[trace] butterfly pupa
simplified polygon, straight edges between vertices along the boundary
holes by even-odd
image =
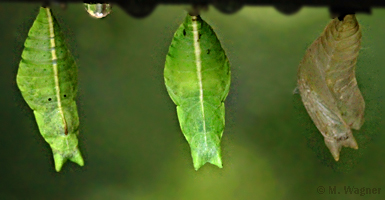
[[[39,130],[41,134],[52,149],[56,171],[60,171],[64,163],[69,160],[83,166],[84,162],[78,147],[78,141],[77,136],[79,132],[79,122],[76,103],[75,101],[77,90],[77,67],[73,58],[65,44],[64,37],[56,20],[49,7],[41,7],[37,17],[29,31],[28,36],[25,42],[19,67],[16,80],[19,89],[26,102],[33,111]]]
[[[177,107],[177,113],[181,129],[190,146],[194,167],[197,170],[206,163],[208,162],[222,168],[220,142],[225,126],[225,107],[224,102],[229,92],[230,80],[230,66],[226,55],[216,35],[211,27],[199,16],[192,16],[187,14],[185,20],[180,26],[175,33],[166,58],[164,73],[165,84],[168,92],[171,98]]]
[[[361,44],[361,31],[355,15],[351,14],[342,17],[333,19],[326,27],[320,37],[314,41],[307,51],[299,66],[298,73],[298,86],[303,103],[308,113],[318,129],[324,137],[325,143],[335,160],[338,161],[340,153],[342,147],[358,148],[357,142],[353,136],[351,129],[359,130],[364,122],[365,103],[357,84],[355,73],[355,68]]]

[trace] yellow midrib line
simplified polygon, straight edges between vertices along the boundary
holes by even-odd
[[[207,146],[207,137],[205,119],[204,105],[203,92],[202,74],[201,55],[201,50],[199,40],[199,34],[198,29],[197,18],[196,16],[192,16],[192,22],[193,34],[194,46],[195,58],[196,56],[195,62],[197,71],[197,75],[199,84],[200,96],[200,101],[202,114],[203,120],[203,127],[205,142],[205,146]]]
[[[55,36],[54,29],[53,20],[50,9],[51,8],[45,8],[47,15],[49,24],[50,38],[51,50],[52,60],[53,70],[54,72],[55,86],[57,101],[60,115],[62,116],[63,124],[64,122],[64,127],[65,135],[67,135],[68,134],[67,125],[64,115],[61,102],[60,89],[58,73],[57,60],[56,50],[55,47],[56,47],[55,42]]]

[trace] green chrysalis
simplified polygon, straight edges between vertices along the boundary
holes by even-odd
[[[358,130],[364,122],[364,117],[365,103],[357,84],[355,76],[355,67],[361,43],[361,32],[357,21],[354,15],[347,15],[340,19],[336,18],[329,23],[322,34],[308,49],[299,67],[298,74],[298,85],[303,102],[307,111],[317,127],[324,137],[326,145],[337,162],[342,146],[358,149],[358,146],[350,128]]]
[[[199,16],[191,16],[188,14],[184,22],[178,29],[174,35],[166,60],[164,72],[165,84],[170,97],[177,106],[177,112],[180,125],[182,131],[191,148],[191,152],[195,169],[197,170],[207,162],[211,163],[221,168],[222,166],[220,142],[224,130],[225,122],[225,107],[224,102],[228,94],[229,90],[231,76],[229,62],[213,29]]]
[[[17,84],[23,97],[29,106],[33,110],[41,134],[52,148],[56,171],[60,171],[62,166],[68,159],[82,166],[85,164],[78,148],[78,143],[77,136],[79,132],[79,122],[75,100],[77,91],[77,67],[73,57],[70,53],[65,44],[64,38],[59,26],[50,9],[41,7],[39,13],[30,30],[24,45],[25,46],[19,66],[17,77]]]

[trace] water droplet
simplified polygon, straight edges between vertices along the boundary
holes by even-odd
[[[111,11],[112,6],[110,4],[106,3],[84,3],[85,8],[89,15],[95,18],[102,18],[107,16]]]

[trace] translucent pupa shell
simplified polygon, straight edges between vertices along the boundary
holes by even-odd
[[[307,51],[299,66],[298,73],[298,86],[303,103],[308,113],[318,129],[324,137],[326,146],[328,147],[335,160],[339,161],[339,156],[342,146],[357,149],[358,145],[352,133],[351,129],[359,130],[364,122],[364,117],[365,103],[357,84],[355,76],[355,67],[361,44],[361,31],[355,15],[347,15],[343,17],[333,19],[327,26],[319,38],[314,41]]]

